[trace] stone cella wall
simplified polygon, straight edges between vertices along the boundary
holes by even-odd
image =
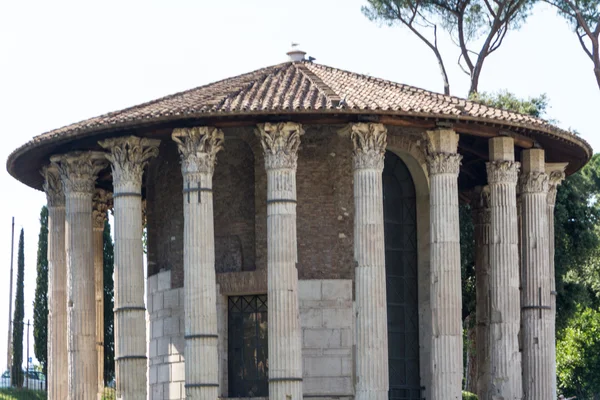
[[[302,332],[304,392],[305,398],[320,400],[344,400],[353,398],[353,324],[352,280],[299,280],[299,301]],[[185,342],[184,337],[183,288],[171,289],[171,271],[164,271],[148,277],[147,306],[149,317],[149,400],[185,399],[184,382],[185,378],[184,355]],[[220,394],[227,399],[227,296],[219,294],[217,303],[219,336],[219,378],[221,385]]]
[[[185,399],[185,393],[184,387],[185,379],[184,348],[185,350],[184,327],[183,288],[171,289],[171,271],[165,271],[149,277],[147,281],[147,310],[149,315],[148,340],[149,347],[148,352],[149,357],[148,366],[149,400],[157,400]]]

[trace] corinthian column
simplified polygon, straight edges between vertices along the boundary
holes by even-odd
[[[141,194],[143,170],[148,160],[158,154],[159,141],[131,136],[104,140],[98,143],[110,152],[104,154],[112,166],[115,236],[114,262],[115,290],[114,297],[115,351],[117,398],[129,400],[145,400],[147,395],[147,379],[146,330],[144,292],[143,251],[142,244],[142,208]]]
[[[96,309],[96,343],[98,358],[98,400],[101,400],[104,390],[104,282],[103,278],[104,270],[104,260],[103,237],[105,221],[109,207],[109,203],[112,198],[112,194],[102,189],[96,189],[93,198],[93,230],[94,252],[95,287]]]
[[[432,327],[433,332],[432,343],[432,379],[431,396],[432,400],[461,400],[463,347],[462,338],[462,305],[459,230],[458,187],[457,180],[462,157],[457,152],[459,136],[452,130],[440,129],[435,131],[428,131],[425,138],[427,142],[427,161],[430,183],[430,251]]]
[[[44,188],[47,197],[48,211],[48,334],[47,358],[48,362],[48,374],[47,387],[49,400],[59,400],[68,398],[68,375],[64,373],[68,368],[67,337],[67,303],[65,282],[67,281],[67,271],[65,255],[65,198],[63,188],[58,169],[53,164],[41,170],[44,177]]]
[[[172,138],[178,145],[182,161],[184,217],[184,249],[185,341],[185,377],[186,399],[211,400],[218,398],[218,343],[216,305],[216,288],[212,181],[217,151],[221,150],[224,137],[223,132],[213,127],[178,128],[173,131]]]
[[[356,315],[356,400],[387,400],[389,384],[386,285],[382,176],[387,138],[387,130],[383,124],[367,123],[358,123],[350,126],[351,138],[353,143],[354,191],[355,214],[354,225],[355,287]]]
[[[92,224],[92,201],[97,173],[106,165],[102,153],[92,152],[74,152],[64,155],[54,156],[50,159],[59,169],[65,193],[66,207],[66,227],[65,242],[67,262],[67,330],[68,370],[68,399],[79,400],[96,400],[97,392],[96,316]],[[67,370],[62,370],[57,372],[64,374]]]
[[[558,187],[565,178],[565,170],[568,163],[547,163],[545,170],[549,177],[549,185],[547,199],[548,244],[549,252],[549,257],[548,261],[549,269],[548,273],[550,289],[550,303],[551,309],[548,323],[548,327],[550,340],[549,347],[552,379],[550,380],[552,397],[553,399],[557,398],[556,363],[556,295],[555,272],[555,245],[554,212]]]
[[[489,277],[490,273],[489,269],[490,219],[490,195],[489,186],[476,188],[472,202],[474,222],[476,294],[476,329],[477,393],[478,397],[483,399],[488,390],[490,379],[491,361],[489,357],[489,336],[490,318],[489,295]]]
[[[276,400],[302,400],[302,368],[301,335],[298,302],[298,275],[296,267],[297,257],[296,222],[296,183],[297,153],[300,143],[300,137],[304,132],[300,124],[289,122],[275,124],[269,123],[259,124],[256,132],[264,149],[267,186],[268,287],[268,301],[269,317],[268,321],[269,381],[269,398]]]
[[[550,383],[553,379],[551,374],[549,319],[550,321],[550,284],[548,262],[549,255],[548,242],[547,207],[548,179],[545,169],[544,149],[531,149],[522,151],[521,199],[522,203],[523,232],[522,241],[522,303],[521,308],[523,347],[522,359],[524,399],[540,399],[551,398],[552,392]]]
[[[489,140],[490,160],[487,164],[487,173],[490,190],[490,207],[491,211],[490,230],[491,240],[489,252],[490,264],[489,294],[490,300],[489,357],[491,367],[490,380],[487,385],[488,390],[481,399],[486,400],[495,400],[499,398],[506,400],[522,399],[521,356],[519,352],[518,339],[520,324],[519,257],[517,213],[516,200],[516,187],[520,163],[514,161],[514,143],[511,137],[496,137]]]

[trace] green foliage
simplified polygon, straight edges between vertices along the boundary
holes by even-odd
[[[535,117],[544,117],[549,106],[546,94],[543,94],[537,97],[531,97],[526,100],[520,99],[512,93],[505,90],[494,93],[483,92],[479,93],[475,93],[470,96],[470,100],[474,101],[490,106],[534,116]]]
[[[5,400],[47,400],[47,393],[43,391],[23,389],[5,388],[0,390],[0,399]]]
[[[465,391],[463,391],[462,394],[462,399],[465,400],[476,400],[478,399],[476,395],[472,393]]]
[[[476,299],[475,265],[474,262],[474,227],[471,206],[462,202],[459,206],[460,240],[461,260],[462,305],[462,317],[464,321],[470,315],[475,315]]]
[[[114,284],[113,280],[114,262],[114,247],[111,235],[111,228],[107,219],[105,222],[103,237],[103,257],[104,269],[103,273],[104,285],[104,379],[106,383],[112,381],[115,375],[114,350],[114,321],[113,317],[114,299]]]
[[[598,305],[599,299],[598,281],[593,278],[600,274],[600,260],[598,247],[600,246],[600,233],[598,224],[600,220],[600,206],[595,200],[600,193],[600,179],[598,175],[600,171],[600,155],[596,154],[588,164],[580,171],[568,177],[558,189],[555,211],[555,267],[557,298],[557,331],[565,327],[569,320],[575,313],[578,305],[586,307]]]
[[[567,396],[576,395],[579,399],[595,398],[600,395],[600,346],[600,310],[596,309],[579,307],[575,315],[564,330],[564,335],[557,341],[557,359],[558,381],[559,386]]]
[[[559,12],[573,27],[577,31],[582,28],[580,23],[577,19],[576,10],[578,10],[584,21],[591,27],[592,27],[600,22],[600,0],[578,0],[574,1],[568,0],[547,0],[547,2],[555,6]]]
[[[24,320],[24,233],[24,229],[21,230],[18,247],[18,265],[16,289],[15,306],[13,320],[13,330],[12,334],[13,352],[13,359],[11,375],[11,384],[15,387],[22,387],[24,378],[22,370],[23,358],[23,342]]]
[[[43,206],[40,214],[40,223],[41,225],[38,239],[37,270],[35,295],[34,304],[34,322],[33,320],[34,329],[33,333],[34,339],[34,349],[35,357],[39,360],[42,365],[42,370],[46,375],[47,367],[47,339],[48,311],[47,297],[48,289],[48,261],[47,257],[48,247],[48,210],[46,206]]]

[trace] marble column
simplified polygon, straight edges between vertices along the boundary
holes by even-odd
[[[431,400],[461,400],[462,394],[463,362],[461,272],[460,259],[458,190],[458,176],[462,157],[457,152],[459,136],[451,129],[440,129],[426,132],[425,139],[427,143],[427,162],[430,184],[430,247],[432,330],[432,375]]]
[[[212,184],[216,155],[222,148],[224,136],[222,131],[213,127],[180,128],[173,131],[172,138],[177,144],[180,153],[183,178],[184,240],[185,352],[185,390],[187,399],[206,400],[217,399],[219,386],[218,366],[218,341],[216,295],[215,250]]]
[[[547,163],[545,170],[549,177],[549,184],[547,200],[548,241],[549,255],[548,263],[549,267],[550,303],[551,309],[548,324],[548,329],[550,337],[550,358],[552,379],[551,380],[551,398],[556,400],[557,396],[556,363],[556,294],[555,271],[555,243],[554,220],[554,211],[558,186],[565,178],[565,170],[568,163]]]
[[[114,287],[115,361],[117,398],[129,400],[145,400],[147,396],[147,367],[145,305],[142,236],[142,178],[144,168],[148,160],[158,154],[158,140],[130,136],[108,139],[98,143],[110,152],[104,154],[112,165],[114,226]]]
[[[296,182],[297,154],[300,143],[300,137],[304,132],[301,125],[293,122],[259,124],[256,133],[263,147],[267,177],[267,225],[268,303],[269,317],[268,321],[269,381],[269,398],[275,400],[301,400],[303,395],[302,386],[302,359],[301,330],[299,318],[298,293],[296,212]]]
[[[65,193],[66,213],[65,243],[67,264],[67,330],[68,370],[64,370],[59,373],[68,373],[68,399],[79,400],[95,400],[97,396],[97,381],[96,316],[93,247],[92,214],[92,202],[97,174],[105,165],[104,155],[97,152],[75,152],[62,155],[53,156],[51,160],[59,169]]]
[[[102,189],[96,189],[93,198],[93,225],[94,257],[95,287],[96,311],[96,343],[98,358],[98,400],[102,399],[104,388],[104,278],[104,248],[103,238],[105,222],[112,197],[112,194]]]
[[[544,149],[530,149],[522,151],[521,195],[523,224],[522,249],[522,301],[521,308],[523,348],[522,357],[523,383],[524,399],[550,399],[552,394],[551,387],[552,375],[551,371],[549,322],[551,309],[550,304],[550,283],[548,263],[549,256],[548,241],[547,207],[548,187],[548,176],[545,172],[545,160]]]
[[[351,138],[353,145],[354,191],[355,214],[354,223],[355,292],[356,366],[355,400],[387,400],[389,385],[386,284],[382,176],[387,138],[387,130],[383,124],[369,123],[357,123],[350,126]]]
[[[67,337],[67,304],[66,289],[67,273],[65,247],[65,198],[63,188],[58,169],[53,164],[41,170],[44,177],[44,188],[47,197],[48,213],[48,322],[47,367],[48,373],[47,380],[48,400],[61,400],[68,398],[68,376],[65,372],[68,368]]]
[[[490,160],[487,164],[487,173],[490,190],[490,207],[491,211],[490,228],[491,241],[489,251],[490,267],[489,292],[490,300],[489,359],[492,367],[488,384],[488,390],[481,399],[486,400],[495,400],[499,398],[506,400],[522,399],[521,356],[519,352],[520,304],[519,275],[519,256],[516,189],[520,164],[514,161],[514,142],[512,138],[503,136],[490,139],[489,144]]]
[[[483,399],[488,391],[488,385],[490,381],[490,373],[489,342],[490,312],[489,293],[490,289],[489,284],[490,273],[489,269],[490,219],[490,192],[488,186],[475,188],[471,205],[474,219],[474,238],[475,246],[474,250],[476,285],[476,344],[477,378],[476,386],[478,397]]]

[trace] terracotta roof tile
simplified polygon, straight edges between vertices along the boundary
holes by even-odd
[[[264,114],[320,112],[350,113],[358,111],[377,113],[387,112],[393,115],[435,118],[445,118],[506,124],[559,137],[581,146],[590,157],[591,149],[584,140],[551,125],[542,119],[490,107],[459,98],[431,92],[414,87],[308,62],[286,62],[175,94],[122,110],[106,114],[57,129],[38,136],[11,154],[9,162],[30,148],[52,141],[59,137],[75,137],[122,125],[133,126],[155,120],[194,118],[260,113]]]

